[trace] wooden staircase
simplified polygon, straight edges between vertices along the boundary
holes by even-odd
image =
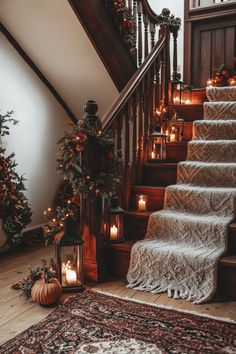
[[[142,170],[141,183],[138,185],[132,185],[130,193],[129,206],[125,213],[124,220],[124,243],[116,244],[107,244],[106,251],[106,261],[111,275],[120,278],[125,277],[128,271],[131,247],[136,241],[144,238],[146,232],[149,215],[154,211],[162,210],[164,201],[165,187],[176,183],[177,169],[177,163],[186,159],[187,147],[187,143],[191,138],[192,121],[196,119],[203,119],[202,103],[198,104],[192,105],[180,105],[170,107],[176,110],[181,117],[185,116],[185,138],[183,143],[171,143],[167,144],[167,162],[157,163],[143,163]],[[218,290],[219,294],[224,295],[231,298],[236,296],[236,222],[232,222],[229,226],[229,241],[227,254],[219,260],[218,278]],[[146,212],[141,212],[136,210],[136,194],[146,194],[148,198],[148,208]]]

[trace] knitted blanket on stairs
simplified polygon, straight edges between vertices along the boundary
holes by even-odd
[[[152,213],[149,218],[147,233],[144,240],[136,242],[132,247],[130,264],[127,278],[129,287],[139,290],[149,291],[153,293],[168,292],[169,297],[180,298],[197,303],[207,302],[213,296],[217,288],[217,266],[219,259],[227,250],[228,224],[235,218],[236,212],[236,87],[230,87],[216,88],[207,88],[207,95],[209,102],[204,102],[204,119],[193,123],[193,139],[188,145],[187,160],[178,164],[177,177],[177,184],[166,187],[164,206],[163,210]]]

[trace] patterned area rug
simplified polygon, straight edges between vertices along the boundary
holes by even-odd
[[[205,317],[157,307],[89,291],[78,296],[69,298],[66,303],[60,306],[46,318],[0,347],[0,354],[59,353],[94,353],[127,354],[131,353],[140,354],[165,354],[226,353],[236,353],[236,324],[216,320]]]
[[[177,177],[177,184],[166,188],[165,195],[164,209],[151,214],[149,220],[147,234],[144,240],[136,242],[132,248],[130,265],[127,279],[131,288],[159,293],[167,291],[170,297],[186,299],[195,303],[205,302],[212,298],[217,288],[217,265],[220,258],[227,250],[228,224],[236,217],[236,87],[207,88],[207,95],[210,102],[204,102],[204,119],[193,123],[193,140],[188,143],[187,161],[178,164]]]

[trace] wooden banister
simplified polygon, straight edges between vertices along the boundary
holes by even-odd
[[[149,4],[147,0],[141,0],[143,7],[145,11],[151,20],[152,19],[155,23],[157,16],[157,15],[152,9]]]
[[[152,64],[154,60],[160,53],[165,43],[166,35],[166,28],[163,28],[162,33],[158,41],[144,62],[129,81],[117,99],[112,105],[110,109],[105,114],[102,120],[103,122],[103,129],[107,129],[113,122],[116,116],[121,110],[127,102],[129,98],[134,92],[142,80]]]

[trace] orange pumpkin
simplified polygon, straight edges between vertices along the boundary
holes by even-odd
[[[40,279],[36,281],[31,290],[31,296],[32,300],[37,302],[38,303],[44,305],[48,305],[54,303],[60,299],[62,292],[62,287],[59,281],[55,278],[51,278],[47,284],[44,279]]]

